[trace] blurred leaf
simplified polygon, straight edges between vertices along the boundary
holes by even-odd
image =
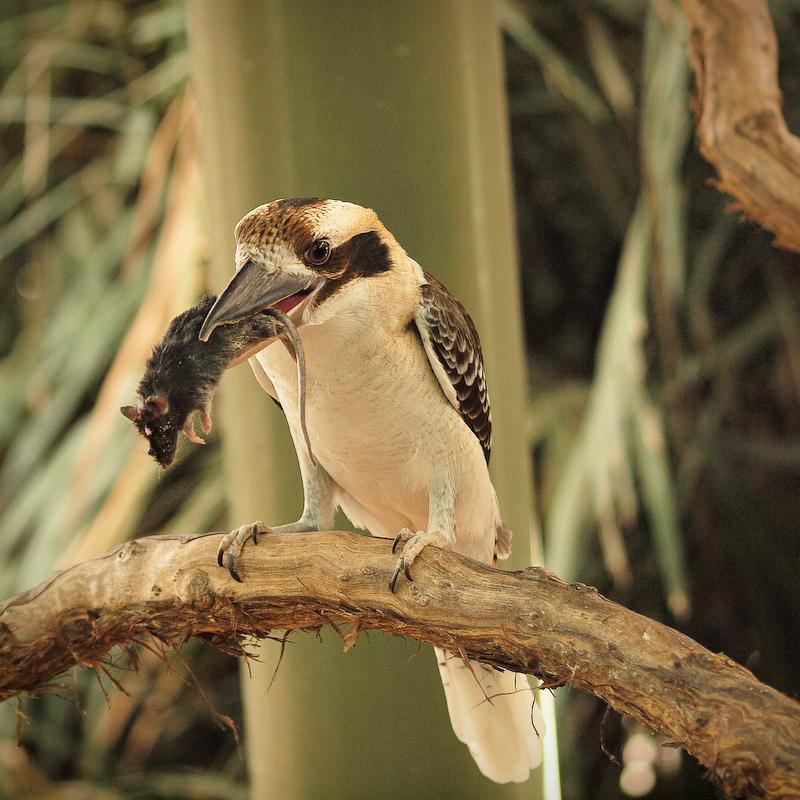
[[[146,12],[138,16],[132,24],[130,32],[132,41],[136,44],[152,46],[186,33],[186,20],[182,5],[178,3],[165,3],[160,5],[153,4]]]
[[[14,15],[0,21],[0,45],[9,46],[17,45],[27,37],[32,31],[57,30],[67,16],[72,3],[68,2],[47,4],[33,10]]]
[[[114,164],[114,173],[115,179],[126,185],[132,184],[141,174],[154,132],[157,120],[153,109],[146,106],[139,106],[130,110],[124,122],[121,140],[117,148]]]
[[[180,51],[166,59],[146,74],[132,81],[128,86],[128,91],[132,99],[137,102],[145,102],[164,99],[163,95],[168,99],[183,89],[189,74],[188,54],[184,51]]]
[[[546,564],[566,580],[575,580],[580,575],[582,546],[593,516],[597,510],[607,518],[613,516],[612,505],[621,496],[615,490],[615,478],[629,458],[629,416],[635,412],[633,390],[644,379],[644,364],[641,343],[646,330],[644,295],[649,259],[650,226],[644,208],[640,205],[632,219],[621,259],[617,281],[608,309],[597,353],[597,367],[583,421],[561,471],[561,476],[547,516],[545,528],[547,537]]]
[[[159,0],[145,4],[72,0],[0,21],[0,42],[5,43],[0,118],[5,124],[0,140],[0,253],[5,293],[0,296],[0,453],[3,459],[0,474],[0,586],[5,596],[47,578],[66,550],[93,547],[132,534],[144,507],[165,525],[208,524],[220,516],[224,504],[217,472],[203,473],[204,452],[191,454],[198,471],[184,470],[176,493],[173,478],[163,482],[132,427],[119,416],[120,394],[128,400],[148,352],[172,316],[194,300],[201,280],[199,265],[204,239],[198,235],[200,191],[191,102],[184,97],[187,68],[182,4]],[[135,709],[128,708],[115,742],[126,742],[131,724],[141,739],[128,750],[132,760],[118,765],[114,741],[95,738],[91,755],[82,749],[85,738],[110,713],[95,673],[77,671],[73,698],[48,697],[23,703],[31,722],[22,726],[27,755],[13,771],[13,783],[0,782],[15,797],[143,797],[242,796],[241,787],[219,775],[156,775],[151,786],[139,777],[114,783],[121,770],[142,770],[151,751],[143,747]],[[153,746],[166,728],[181,735],[213,727],[201,703],[175,711],[171,705],[156,707],[147,719]],[[5,764],[3,747],[15,740],[15,715],[8,704],[0,706],[0,773]],[[98,763],[97,781],[63,781],[66,776],[89,776]],[[220,736],[218,750],[226,760],[233,745]],[[227,685],[234,694],[235,668],[229,664]],[[165,679],[187,693],[182,677]],[[166,718],[168,707],[171,725],[152,724]],[[192,503],[178,516],[182,499]]]
[[[563,463],[547,518],[547,566],[566,579],[575,580],[581,573],[586,534],[595,520],[606,567],[619,587],[629,585],[631,572],[618,524],[633,524],[637,510],[636,481],[641,483],[641,500],[654,534],[654,550],[670,610],[680,618],[689,613],[689,599],[682,544],[676,512],[677,504],[662,414],[646,388],[647,360],[644,353],[644,338],[648,328],[646,290],[651,273],[657,277],[654,292],[663,303],[662,314],[674,320],[678,286],[682,285],[684,270],[683,239],[686,227],[680,208],[680,171],[687,133],[686,96],[687,70],[683,48],[685,24],[677,13],[667,25],[654,7],[649,11],[645,47],[645,96],[641,117],[645,191],[628,229],[612,296],[608,304],[597,354],[595,375],[581,427]]]
[[[632,83],[623,66],[609,30],[601,17],[591,13],[587,18],[586,28],[589,56],[599,84],[609,104],[617,115],[626,122],[630,120],[634,112],[634,96]]]
[[[45,528],[54,521],[61,527],[57,515],[58,507],[52,500],[61,496],[68,482],[72,464],[79,450],[83,426],[75,423],[63,438],[48,459],[4,507],[0,519],[0,530],[4,531],[0,544],[0,553],[4,555],[3,565],[0,569],[0,587],[3,591],[3,596],[8,596],[43,579],[49,572],[59,548],[53,549],[53,543]]]
[[[38,234],[81,201],[84,193],[81,184],[82,172],[71,176],[31,203],[0,230],[0,260],[4,259],[16,249]]]
[[[581,78],[573,64],[535,29],[515,0],[501,0],[499,7],[500,24],[505,31],[518,45],[535,59],[548,82],[567,99],[576,105],[591,123],[597,123],[608,119],[609,113],[606,106],[594,90]]]
[[[46,412],[23,424],[17,433],[14,454],[5,461],[2,474],[3,490],[13,492],[50,446],[72,417],[88,391],[96,384],[111,357],[124,330],[140,299],[143,280],[130,285],[122,282],[108,289],[101,304],[92,317],[92,324],[76,332],[70,344],[70,353],[47,378],[49,385]]]
[[[711,377],[722,368],[731,369],[744,364],[766,346],[774,341],[780,330],[780,321],[772,309],[767,308],[751,319],[745,321],[735,330],[726,336],[720,337],[703,353],[684,358],[680,365],[675,378],[677,384],[694,384]]]
[[[633,418],[636,424],[635,433],[635,444],[644,501],[655,539],[655,553],[667,593],[667,603],[674,616],[679,619],[685,619],[689,615],[690,607],[682,543],[679,532],[676,508],[677,504],[668,452],[666,448],[664,421],[657,407],[649,403],[645,397],[639,397],[638,412]]]
[[[644,87],[641,120],[643,178],[646,201],[650,207],[654,239],[654,272],[656,290],[664,295],[659,301],[665,304],[665,312],[674,318],[676,305],[684,287],[686,223],[684,217],[681,167],[689,135],[688,64],[685,49],[688,25],[677,7],[665,6],[667,12],[654,5],[647,17],[644,48]],[[669,19],[662,18],[662,14],[669,13]]]

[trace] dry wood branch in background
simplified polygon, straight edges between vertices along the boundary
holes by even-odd
[[[228,652],[243,653],[248,636],[263,636],[275,629],[316,628],[331,623],[351,623],[349,634],[336,625],[347,645],[354,642],[360,630],[372,628],[433,643],[471,658],[539,676],[552,685],[566,684],[589,692],[680,744],[703,764],[730,796],[800,797],[800,705],[757,681],[750,672],[723,655],[713,654],[684,635],[615,604],[583,584],[567,584],[542,568],[506,573],[435,548],[427,548],[414,565],[414,583],[402,581],[395,595],[386,588],[395,562],[388,541],[343,532],[263,536],[258,546],[248,546],[242,560],[243,585],[235,582],[215,562],[220,535],[142,538],[70,569],[0,606],[0,699],[35,691],[75,663],[93,664],[111,647],[151,635],[175,645],[191,635],[203,636]]]
[[[735,197],[744,212],[776,235],[776,244],[800,253],[800,140],[789,132],[781,110],[782,98],[777,79],[777,41],[767,5],[763,0],[681,0],[692,30],[688,49],[697,81],[697,129],[702,154],[716,169],[720,178],[719,188]]]

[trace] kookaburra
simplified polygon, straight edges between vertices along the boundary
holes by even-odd
[[[511,534],[503,525],[487,466],[491,447],[491,415],[479,337],[470,316],[446,288],[411,259],[371,209],[331,199],[277,200],[252,210],[236,225],[236,273],[206,317],[199,337],[206,339],[216,326],[239,321],[268,306],[287,313],[300,331],[307,365],[306,425],[313,454],[309,453],[301,426],[296,363],[280,341],[267,346],[249,361],[261,386],[283,407],[300,463],[305,499],[302,516],[294,523],[268,527],[261,521],[243,525],[224,537],[218,557],[238,580],[236,562],[247,539],[259,533],[327,530],[332,527],[337,506],[358,526],[376,535],[396,538],[401,547],[390,590],[410,579],[413,561],[427,544],[438,545],[485,563],[509,556]],[[462,660],[437,648],[436,652],[454,732],[468,747],[482,773],[497,782],[524,781],[541,759],[539,740],[544,728],[526,678]]]

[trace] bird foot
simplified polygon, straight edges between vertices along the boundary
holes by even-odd
[[[270,529],[260,521],[242,525],[226,534],[221,541],[218,549],[217,558],[219,566],[226,566],[231,576],[238,582],[243,582],[237,570],[237,562],[246,543],[250,538],[257,545],[257,535],[267,533]]]
[[[445,543],[446,537],[441,531],[419,531],[413,534],[410,530],[403,528],[398,534],[393,543],[392,550],[394,554],[399,544],[403,543],[402,553],[397,562],[389,584],[390,591],[395,592],[397,580],[402,570],[408,580],[414,582],[409,569],[422,550],[429,545],[441,546]]]

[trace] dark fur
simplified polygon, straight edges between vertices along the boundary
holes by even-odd
[[[276,335],[276,324],[274,319],[264,314],[257,314],[237,324],[219,326],[213,332],[208,342],[198,340],[199,329],[217,297],[210,295],[172,320],[162,340],[153,350],[138,388],[141,404],[138,418],[133,420],[135,426],[150,444],[149,454],[164,468],[170,466],[175,456],[178,435],[190,414],[201,409],[208,409],[214,392],[225,370],[234,358],[249,346]]]

